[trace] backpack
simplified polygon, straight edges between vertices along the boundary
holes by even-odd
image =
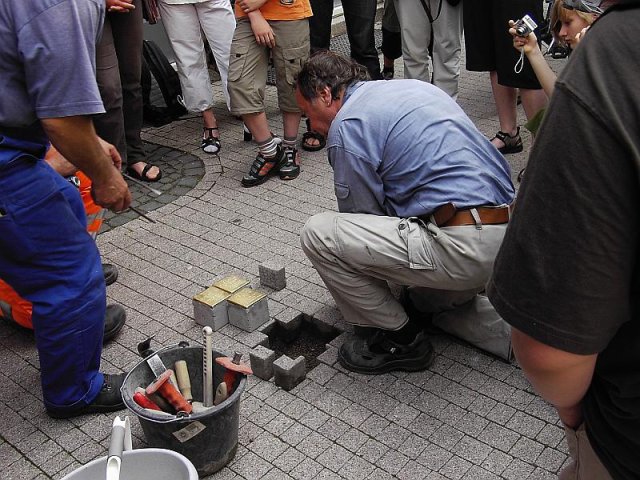
[[[141,78],[143,101],[143,119],[155,126],[166,125],[187,112],[181,101],[181,88],[178,75],[160,48],[152,41],[144,40],[143,45],[142,72]],[[151,96],[154,79],[162,95],[163,104],[159,105],[153,103]]]

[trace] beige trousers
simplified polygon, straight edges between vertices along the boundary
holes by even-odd
[[[406,219],[374,215],[325,212],[311,217],[301,231],[302,248],[322,278],[347,322],[356,325],[395,330],[401,328],[408,320],[407,314],[392,293],[388,283],[422,288],[424,293],[422,297],[429,305],[419,305],[423,310],[440,311],[458,307],[471,301],[483,290],[491,272],[494,260],[506,230],[506,225],[461,226],[439,228],[433,222],[425,223],[416,218]],[[497,314],[487,302],[488,308],[477,311],[489,313],[493,323]]]
[[[584,423],[576,430],[565,426],[565,433],[572,461],[559,475],[559,480],[612,480],[611,476],[606,469],[593,449],[589,440]]]

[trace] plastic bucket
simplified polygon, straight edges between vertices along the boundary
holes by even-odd
[[[169,450],[150,448],[122,452],[122,463],[120,474],[120,479],[151,480],[198,480],[198,475],[195,468],[184,456]],[[65,476],[62,480],[95,480],[105,478],[107,463],[107,456],[95,460]]]
[[[172,450],[185,456],[192,462],[200,476],[210,475],[224,467],[237,454],[240,398],[246,384],[246,377],[239,374],[231,396],[220,404],[204,412],[195,413],[183,418],[152,413],[144,409],[133,401],[133,395],[137,387],[147,387],[155,378],[145,359],[135,366],[126,377],[122,389],[123,402],[138,418],[149,446]],[[203,397],[203,347],[170,346],[156,352],[167,368],[173,368],[175,362],[181,360],[186,361],[189,372],[194,401],[202,401]],[[214,361],[213,365],[214,389],[222,381],[225,369]],[[212,357],[227,356],[213,350]]]

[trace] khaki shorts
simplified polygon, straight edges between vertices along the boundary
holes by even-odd
[[[232,114],[237,115],[263,112],[270,49],[257,44],[248,18],[238,20],[231,47],[228,84]],[[271,51],[275,71],[279,109],[284,112],[301,112],[295,100],[294,79],[309,56],[310,47],[308,19],[286,21],[268,21],[274,33],[276,45]]]

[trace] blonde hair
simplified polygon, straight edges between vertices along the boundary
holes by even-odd
[[[551,8],[550,20],[552,28],[552,33],[556,41],[561,44],[565,44],[559,36],[559,34],[561,27],[561,23],[568,20],[572,12],[576,14],[590,26],[597,18],[594,14],[583,12],[579,10],[565,8],[564,4],[564,0],[555,0]]]

